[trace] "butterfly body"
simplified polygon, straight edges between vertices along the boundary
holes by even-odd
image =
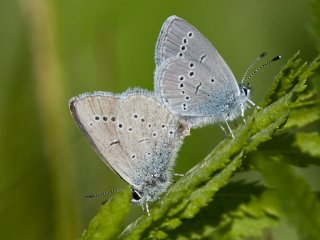
[[[155,59],[156,65],[155,78],[154,82],[156,95],[168,109],[186,121],[191,128],[199,127],[211,123],[233,120],[239,116],[244,114],[247,102],[251,102],[249,96],[249,86],[239,85],[236,80],[230,69],[217,51],[205,37],[196,29],[191,25],[182,19],[176,16],[171,16],[164,23],[157,41]]]

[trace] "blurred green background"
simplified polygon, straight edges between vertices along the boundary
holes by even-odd
[[[267,51],[270,57],[282,54],[283,60],[273,64],[257,74],[253,81],[253,100],[259,104],[274,76],[290,56],[300,49],[303,58],[310,59],[317,55],[313,41],[308,31],[309,23],[308,1],[303,0],[281,1],[274,0],[264,1],[242,0],[224,1],[220,0],[178,1],[123,1],[98,0],[94,1],[74,0],[1,0],[0,5],[0,204],[0,239],[74,239],[80,236],[83,230],[97,211],[103,199],[85,200],[81,197],[87,194],[122,188],[127,185],[105,166],[89,145],[69,114],[68,99],[83,92],[101,91],[122,92],[128,88],[137,86],[153,90],[154,48],[162,24],[168,16],[175,14],[190,22],[212,42],[229,65],[236,77],[241,78],[247,66],[263,51]],[[178,157],[175,172],[184,173],[205,156],[224,136],[218,126],[209,126],[192,131],[192,136],[186,139]],[[138,206],[134,206],[128,222],[143,212]],[[311,174],[310,181],[317,183],[316,174]]]

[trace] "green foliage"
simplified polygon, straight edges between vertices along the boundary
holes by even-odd
[[[320,147],[319,149],[320,143],[320,139],[319,132],[313,132],[309,133],[300,133],[296,134],[296,138],[295,145],[300,148],[300,149],[303,153],[307,153],[314,157],[320,158]]]
[[[164,204],[155,203],[151,210],[150,216],[142,216],[125,229],[121,236],[125,239],[230,239],[257,238],[267,237],[271,228],[276,225],[278,219],[284,216],[296,227],[301,238],[312,239],[318,234],[319,208],[319,202],[304,179],[295,175],[289,168],[288,164],[305,166],[319,162],[319,131],[308,133],[298,132],[305,126],[309,125],[319,119],[319,100],[315,90],[310,83],[310,78],[319,66],[319,57],[310,63],[300,64],[299,53],[296,53],[288,62],[276,77],[263,105],[264,110],[257,110],[248,118],[246,123],[236,129],[234,139],[227,138],[223,141],[201,162],[193,168],[170,188],[163,200]],[[270,189],[268,185],[254,184],[248,184],[244,182],[230,183],[230,179],[235,172],[248,164],[262,174],[275,190]],[[289,147],[298,158],[306,155],[313,161],[300,162],[288,158],[288,153],[278,146],[280,141]],[[274,159],[282,160],[281,165],[271,167],[263,162]],[[314,110],[311,114],[305,112],[306,118],[303,122],[302,112],[305,108]],[[247,155],[250,161],[243,164]],[[299,131],[292,135],[292,130]],[[283,141],[286,137],[290,141]],[[276,170],[280,174],[273,174]]]
[[[247,184],[242,181],[238,182],[232,182],[219,190],[212,201],[197,214],[193,219],[185,220],[183,225],[170,233],[170,238],[189,239],[202,239],[206,238],[221,239],[239,239],[242,237],[258,237],[262,235],[265,228],[274,225],[278,219],[278,215],[267,192],[264,192],[266,188],[255,183]]]
[[[126,189],[126,190],[119,193],[114,196],[112,200],[108,202],[101,206],[99,213],[93,218],[89,225],[87,229],[83,234],[82,239],[87,240],[91,239],[100,240],[114,239],[121,231],[121,226],[123,222],[124,217],[128,213],[131,194],[130,188]]]
[[[275,196],[283,214],[294,227],[298,231],[300,239],[319,239],[320,233],[320,203],[318,198],[311,190],[306,180],[294,173],[294,171],[287,165],[277,163],[277,161],[268,161],[271,159],[263,160],[258,162],[259,168],[271,186],[276,189]]]
[[[162,22],[170,15],[175,14],[186,19],[195,26],[214,44],[230,66],[235,76],[240,76],[249,61],[263,49],[272,54],[281,54],[286,60],[298,46],[306,60],[315,55],[315,45],[320,51],[320,5],[319,0],[301,1],[242,1],[199,1],[195,4],[187,4],[184,0],[170,1],[96,1],[74,0],[22,1],[2,0],[0,4],[0,86],[0,211],[2,218],[0,229],[0,239],[49,240],[80,239],[84,228],[88,227],[82,238],[115,238],[124,227],[121,223],[125,216],[125,224],[136,218],[136,211],[130,211],[127,217],[125,211],[130,205],[129,200],[121,194],[103,207],[93,224],[87,224],[100,205],[101,200],[87,202],[81,198],[84,194],[122,188],[121,179],[104,166],[75,125],[68,111],[67,103],[69,98],[81,93],[99,90],[114,92],[121,92],[130,87],[139,86],[143,88],[153,89],[154,47]],[[260,161],[275,162],[280,169],[274,168],[272,174],[281,175],[281,166],[287,166],[294,178],[298,176],[299,191],[310,181],[313,190],[320,191],[319,174],[309,171],[319,168],[318,142],[319,126],[319,75],[313,75],[303,91],[292,95],[300,101],[285,98],[298,83],[301,75],[297,72],[300,60],[296,56],[274,83],[265,103],[258,103],[266,109],[252,115],[253,119],[247,119],[247,124],[236,130],[236,140],[227,139],[217,147],[207,159],[199,164],[175,185],[164,199],[164,207],[157,203],[153,204],[150,217],[144,216],[122,234],[122,238],[239,239],[244,238],[293,239],[286,236],[278,238],[283,231],[283,222],[289,222],[292,229],[300,234],[299,223],[295,218],[305,217],[301,214],[294,216],[280,202],[299,196],[296,192],[285,197],[273,194],[270,177],[256,163]],[[217,126],[210,126],[202,129],[194,130],[181,149],[177,163],[177,172],[182,172],[200,162],[203,154],[214,148],[223,134]],[[272,77],[283,62],[279,61],[266,70],[260,72],[258,81],[254,82],[254,96],[265,96]],[[249,180],[253,175],[255,180],[265,177],[267,183],[234,182],[243,172]],[[307,25],[314,36],[312,43],[305,30]],[[317,218],[309,210],[306,223]],[[300,195],[299,208],[308,209]],[[310,189],[306,187],[306,197],[311,200]],[[307,64],[300,72],[309,72]],[[310,12],[303,11],[310,2]],[[294,186],[287,186],[291,191],[295,191]],[[273,229],[280,219],[280,226]],[[134,206],[141,213],[141,208]],[[273,188],[279,187],[273,183]]]

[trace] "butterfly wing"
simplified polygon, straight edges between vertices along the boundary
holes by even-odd
[[[159,68],[156,76],[159,83],[157,91],[166,106],[177,115],[189,117],[213,117],[219,115],[229,106],[230,106],[235,98],[235,93],[233,89],[226,87],[224,81],[218,80],[221,79],[217,72],[210,72],[207,68],[196,62],[183,59],[174,59],[163,64],[163,67]]]
[[[218,75],[222,77],[224,81],[228,82],[228,85],[232,85],[233,88],[237,87],[237,83],[235,78],[230,69],[218,52],[206,38],[195,28],[184,20],[176,16],[171,16],[164,23],[161,30],[156,44],[155,59],[157,67],[159,67],[167,60],[174,57],[182,58],[200,63],[211,71],[218,72]]]
[[[170,16],[163,25],[156,46],[156,50],[155,59],[157,66],[155,74],[155,90],[156,96],[160,98],[171,111],[181,116],[200,117],[215,117],[225,110],[239,93],[239,88],[235,78],[228,66],[217,51],[203,35],[191,25],[179,17]]]
[[[174,57],[182,58],[186,58],[194,61],[201,60],[201,56],[205,55],[208,57],[212,56],[216,54],[216,50],[204,36],[195,28],[184,20],[176,16],[170,16],[164,23],[161,29],[156,45],[155,55],[155,59],[157,66],[159,66],[168,59]],[[205,57],[202,61],[206,60]]]
[[[123,178],[127,182],[134,187],[139,188],[143,181],[146,174],[154,174],[149,168],[153,166],[153,171],[157,171],[160,167],[164,170],[170,170],[173,164],[175,155],[180,146],[183,137],[183,133],[179,129],[180,122],[164,107],[148,94],[139,90],[131,92],[128,92],[122,95],[113,95],[109,93],[99,92],[92,94],[86,94],[75,98],[70,101],[70,110],[77,124],[96,151],[107,165]],[[163,156],[159,161],[158,156]]]

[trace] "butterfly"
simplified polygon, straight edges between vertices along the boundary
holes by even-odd
[[[151,93],[138,89],[133,89],[121,94],[116,94],[105,92],[86,93],[71,99],[69,105],[71,113],[76,123],[97,153],[108,166],[132,187],[132,202],[139,203],[149,211],[148,202],[152,202],[158,199],[167,189],[171,183],[172,171],[176,155],[188,131],[175,115],[174,115],[160,103],[159,103]]]
[[[230,69],[218,52],[208,40],[194,27],[182,19],[176,16],[170,16],[164,23],[162,27],[156,44],[155,57],[156,67],[154,80],[155,94],[170,111],[184,120],[190,128],[200,127],[207,124],[224,122],[233,138],[233,133],[228,123],[241,115],[244,120],[244,112],[247,107],[258,107],[254,102],[250,100],[250,92],[251,88],[249,82],[250,77],[245,79],[247,72],[239,85]],[[260,69],[271,62],[279,59],[280,55],[273,59],[259,68]],[[266,55],[263,53],[257,58],[255,62]],[[248,68],[249,71],[254,64]]]

